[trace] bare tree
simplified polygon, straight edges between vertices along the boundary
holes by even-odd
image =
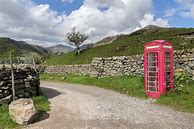
[[[77,54],[80,55],[80,45],[89,37],[87,35],[83,34],[76,30],[76,28],[74,27],[71,32],[67,33],[67,37],[70,42],[74,43],[77,49]]]

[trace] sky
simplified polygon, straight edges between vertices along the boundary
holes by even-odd
[[[0,0],[0,37],[9,37],[14,39],[19,40],[25,41],[32,44],[39,45],[47,47],[59,44],[69,44],[67,39],[66,34],[71,31],[74,27],[82,33],[86,34],[90,37],[83,43],[93,43],[106,37],[115,35],[120,34],[127,34],[151,24],[152,25],[157,25],[163,27],[185,27],[187,28],[194,27],[194,0]]]

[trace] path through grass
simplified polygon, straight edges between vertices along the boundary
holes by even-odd
[[[144,88],[143,77],[135,76],[121,76],[113,77],[97,78],[93,78],[89,76],[69,75],[68,75],[48,74],[44,73],[40,75],[42,81],[43,80],[47,80],[64,82],[91,85],[99,86],[100,87],[110,89],[132,96],[140,98],[147,98],[145,94]],[[169,106],[177,110],[186,112],[190,112],[194,113],[194,81],[190,81],[189,84],[184,84],[183,90],[184,91],[180,94],[173,92],[167,95],[162,96],[161,98],[156,101],[156,103]]]

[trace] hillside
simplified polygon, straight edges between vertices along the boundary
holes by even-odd
[[[91,63],[93,57],[101,57],[118,56],[129,55],[142,54],[143,52],[145,42],[146,43],[153,40],[160,39],[171,41],[173,44],[175,49],[190,48],[194,48],[194,28],[162,28],[155,26],[148,26],[144,28],[132,33],[128,35],[121,35],[115,40],[112,43],[99,46],[87,49],[87,50],[82,51],[81,55],[79,56],[76,55],[75,51],[67,53],[63,55],[50,57],[45,63],[47,65],[54,65],[73,64],[84,64]]]
[[[72,51],[74,48],[64,45],[60,44],[59,45],[51,46],[52,47],[47,47],[48,50],[55,54],[66,53]]]
[[[116,36],[108,37],[105,38],[93,44],[92,43],[92,47],[95,47],[107,44],[109,44],[116,40],[119,36],[117,34]]]
[[[27,43],[23,41],[18,41],[8,38],[1,37],[0,40],[0,57],[7,57],[9,52],[12,51],[15,56],[32,56],[30,55],[35,54],[41,56],[45,56],[49,55],[49,51],[46,49],[40,46],[36,45],[32,45]]]

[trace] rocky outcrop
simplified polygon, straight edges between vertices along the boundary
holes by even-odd
[[[9,113],[12,120],[21,125],[25,125],[33,122],[38,118],[38,112],[35,107],[33,103],[33,100],[31,99],[26,99],[22,98],[24,99],[19,99],[12,102],[9,106]]]

